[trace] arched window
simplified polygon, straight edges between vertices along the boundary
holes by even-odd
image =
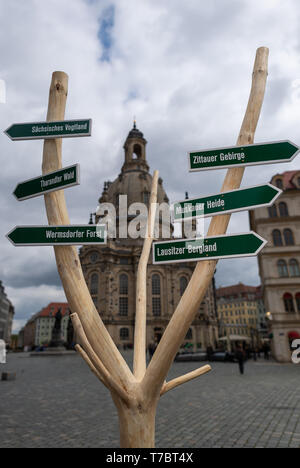
[[[120,295],[128,295],[128,276],[125,274],[121,274],[119,280],[119,291]]]
[[[294,303],[292,294],[288,293],[286,293],[285,295],[284,293],[283,299],[284,303],[285,311],[289,313],[294,313],[295,311],[294,307]]]
[[[90,289],[91,291],[91,295],[97,295],[98,293],[99,281],[99,277],[97,273],[93,273],[91,277],[91,285]]]
[[[269,217],[274,218],[278,216],[277,213],[277,209],[276,205],[272,205],[272,206],[268,208],[269,216]]]
[[[142,155],[142,149],[140,145],[136,144],[135,143],[133,150],[133,159],[140,159]]]
[[[127,328],[121,328],[120,331],[120,340],[125,341],[123,340],[128,340],[129,338],[129,329]]]
[[[180,280],[180,295],[182,296],[184,294],[185,290],[186,289],[188,284],[188,279],[187,281],[186,277],[181,277]]]
[[[276,179],[275,183],[278,188],[282,190],[283,188],[283,184],[282,179],[278,178],[279,179]]]
[[[122,316],[128,316],[128,276],[125,274],[121,274],[119,278],[119,315]]]
[[[296,299],[297,311],[300,312],[300,293],[297,293],[295,297]]]
[[[280,202],[279,205],[279,212],[281,217],[289,216],[287,204],[284,202]]]
[[[300,276],[300,271],[298,261],[295,259],[291,259],[289,263],[290,276],[292,277],[296,277]]]
[[[274,246],[281,246],[283,245],[282,238],[280,230],[276,229],[277,230],[273,230],[272,234]]]
[[[288,271],[287,264],[285,260],[279,260],[277,263],[279,277],[287,277],[289,276]]]
[[[152,312],[154,316],[160,316],[161,314],[161,296],[160,298],[161,292],[161,283],[160,276],[156,274],[155,273],[152,277]]]
[[[284,234],[285,243],[287,246],[294,245],[294,239],[293,234],[291,230],[292,229],[285,229],[283,234]]]
[[[192,340],[193,338],[193,332],[191,328],[190,328],[187,333],[187,334],[185,338],[187,340]]]

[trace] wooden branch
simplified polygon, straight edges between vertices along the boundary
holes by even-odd
[[[71,315],[71,318],[76,334],[78,337],[81,345],[84,349],[88,357],[92,364],[96,369],[100,379],[105,386],[110,390],[115,391],[117,395],[121,398],[127,403],[129,402],[129,398],[126,392],[114,379],[107,370],[99,358],[95,353],[92,348],[87,338],[82,325],[79,318],[76,313]]]
[[[169,382],[164,384],[160,394],[160,396],[164,395],[164,394],[173,389],[183,384],[199,377],[200,376],[205,374],[211,371],[211,366],[207,365],[206,365],[189,373],[174,379],[173,380]]]
[[[146,326],[147,304],[147,266],[154,236],[154,231],[157,201],[157,192],[159,172],[155,171],[153,176],[151,194],[150,198],[147,231],[138,267],[136,293],[136,309],[135,326],[134,349],[134,374],[137,380],[142,380],[146,371]]]
[[[71,310],[77,311],[89,342],[93,349],[113,378],[125,388],[129,387],[136,381],[105,327],[94,305],[84,278],[76,248],[71,246],[58,246],[54,248],[58,269],[68,302]],[[65,109],[68,89],[68,76],[62,72],[55,72],[52,77],[49,99],[47,122],[64,120]],[[60,190],[45,195],[45,203],[49,225],[69,225],[70,223],[65,202],[64,191]],[[43,175],[62,168],[62,139],[51,139],[44,142],[43,165]]]
[[[80,345],[76,344],[75,347],[76,350],[81,356],[90,368],[91,370],[102,383],[108,388],[107,384],[106,383],[101,375],[91,361],[87,354]]]
[[[177,352],[186,335],[186,334],[198,311],[201,303],[214,275],[217,261],[200,261],[197,265],[190,281],[176,309],[148,367],[142,383],[143,390],[150,400],[159,396],[162,385]],[[263,101],[267,76],[268,49],[262,47],[257,50],[256,58],[254,66],[252,86],[247,109],[238,140],[238,145],[251,144],[254,140],[254,136]],[[222,189],[222,191],[235,189],[239,188],[241,183],[244,172],[243,168],[228,169]],[[212,218],[207,236],[220,235],[225,234],[230,220],[230,215],[223,215]]]

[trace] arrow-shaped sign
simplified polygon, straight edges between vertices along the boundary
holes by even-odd
[[[235,258],[252,256],[256,256],[260,251],[266,245],[267,241],[254,232],[240,234],[211,237],[199,239],[187,239],[171,241],[155,242],[153,245],[153,264],[159,264],[207,260],[215,260],[225,258]]]
[[[172,210],[173,220],[174,222],[192,218],[195,219],[202,217],[206,217],[252,209],[259,207],[272,205],[282,192],[280,189],[270,184],[264,184],[243,189],[239,189],[199,198],[190,199],[174,203]]]
[[[289,162],[293,160],[299,151],[299,147],[290,141],[280,141],[261,144],[257,144],[241,146],[221,148],[211,149],[188,153],[189,168],[190,172],[214,169],[221,169],[225,168],[266,164],[286,162]]]
[[[91,136],[92,122],[90,118],[85,120],[76,120],[64,121],[48,122],[26,123],[19,123],[13,124],[6,130],[4,132],[12,141],[21,140],[46,139]]]
[[[8,233],[6,237],[10,240],[13,245],[18,246],[46,246],[69,245],[80,245],[105,244],[107,237],[106,227],[103,225],[75,225],[71,226],[18,226]]]
[[[48,174],[43,176],[27,180],[18,184],[13,193],[17,200],[21,201],[42,195],[50,192],[67,188],[80,184],[80,168],[78,164],[76,164]]]

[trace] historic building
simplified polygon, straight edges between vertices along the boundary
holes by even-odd
[[[134,125],[124,144],[125,160],[119,175],[114,182],[105,182],[103,192],[99,200],[100,206],[106,203],[111,203],[116,207],[117,223],[117,230],[115,238],[109,238],[105,246],[85,246],[80,249],[80,258],[85,277],[97,310],[116,344],[120,347],[132,347],[134,340],[134,330],[136,283],[137,269],[143,243],[143,239],[134,239],[126,236],[127,227],[134,219],[134,215],[126,214],[126,219],[122,218],[119,207],[120,203],[120,195],[127,195],[127,205],[138,202],[148,205],[150,198],[152,179],[146,157],[146,141],[143,135]],[[187,285],[195,267],[195,263],[183,263],[164,265],[153,265],[151,258],[148,265],[147,280],[147,344],[154,340],[159,341]],[[185,343],[192,343],[196,347],[205,349],[209,345],[215,347],[218,336],[214,288],[212,284],[186,337]],[[159,178],[158,191],[158,204],[168,204],[169,200],[163,186],[163,181]],[[161,238],[161,232],[165,222],[163,216],[159,221],[160,230],[159,234]],[[100,220],[97,215],[96,221]]]
[[[12,331],[12,327],[14,314],[14,308],[11,302],[7,297],[4,287],[0,280],[0,339],[5,340],[6,344],[10,344],[11,335]]]
[[[248,338],[252,345],[259,345],[262,338],[266,336],[267,329],[266,328],[264,307],[261,297],[261,287],[248,286],[240,283],[232,286],[218,288],[216,292],[217,298],[217,304],[220,334],[224,336],[227,334],[239,336]]]
[[[22,336],[22,343],[21,347],[28,349],[31,349],[37,346],[48,345],[50,344],[52,336],[52,331],[54,326],[56,313],[60,310],[62,316],[61,329],[62,339],[66,344],[68,340],[68,332],[70,328],[71,322],[69,315],[70,315],[70,311],[68,303],[50,303],[50,304],[37,313],[32,316],[21,331],[20,341],[17,345],[20,347]],[[73,337],[73,327],[71,331]]]
[[[272,342],[273,354],[278,361],[291,362],[291,344],[294,338],[300,337],[300,218],[299,206],[300,198],[300,171],[289,171],[274,176],[271,181],[272,184],[283,190],[283,192],[271,208],[260,208],[250,211],[250,224],[252,229],[266,239],[268,243],[259,255],[258,259],[264,299],[265,304],[270,321],[271,330],[273,338]]]

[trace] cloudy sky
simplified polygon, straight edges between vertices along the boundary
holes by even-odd
[[[49,87],[52,71],[61,70],[69,74],[69,91],[66,119],[93,118],[93,137],[63,140],[64,166],[81,163],[81,185],[66,191],[67,203],[72,223],[86,224],[95,208],[105,180],[113,179],[118,175],[123,159],[123,143],[132,125],[133,115],[148,141],[147,156],[152,171],[158,168],[171,202],[183,198],[186,190],[191,197],[219,192],[225,174],[223,170],[188,174],[186,156],[187,150],[235,145],[248,99],[254,58],[258,47],[265,46],[270,49],[267,91],[255,141],[259,142],[289,139],[299,145],[300,99],[300,4],[297,0],[157,0],[47,0],[0,0],[0,78],[6,84],[6,102],[0,104],[0,127],[4,130],[13,122],[45,121]],[[14,248],[4,235],[16,225],[46,224],[46,216],[42,197],[18,203],[11,194],[17,183],[41,174],[42,141],[12,142],[0,132],[1,158],[0,278],[16,308],[15,332],[34,313],[49,302],[65,300],[56,269],[52,248]],[[219,261],[216,285],[226,285],[241,281],[253,285],[260,284],[256,259]],[[273,174],[300,167],[296,157],[292,164],[271,165],[247,168],[243,187],[268,182]],[[232,216],[229,232],[249,231],[247,212]],[[0,85],[0,100],[4,100],[4,89]]]

